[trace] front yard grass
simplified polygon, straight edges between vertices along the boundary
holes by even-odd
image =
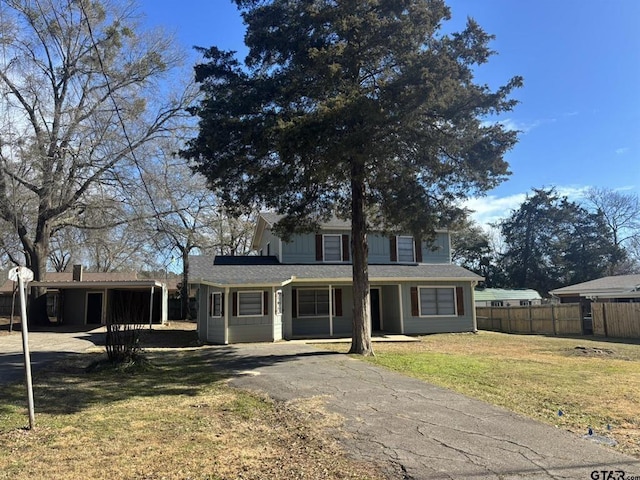
[[[595,433],[616,439],[620,451],[640,458],[640,344],[596,340],[592,338],[566,338],[481,332],[477,334],[440,334],[420,337],[420,343],[374,343],[375,356],[365,359],[370,362],[508,409],[515,412],[579,434],[586,434],[590,426]]]
[[[157,351],[148,354],[150,362],[140,367],[122,370],[104,367],[89,369],[85,368],[104,354],[82,354],[73,359],[34,374],[36,428],[32,431],[23,429],[27,423],[25,389],[21,384],[0,388],[0,479],[163,479],[351,479],[382,478],[373,465],[359,462],[345,456],[329,432],[340,425],[340,419],[326,413],[319,403],[281,404],[228,386],[225,377],[207,357],[207,348]]]

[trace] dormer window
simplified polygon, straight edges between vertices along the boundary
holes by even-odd
[[[316,261],[335,262],[349,261],[349,235],[333,234],[318,234],[316,237]]]

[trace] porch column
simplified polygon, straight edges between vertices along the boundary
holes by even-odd
[[[226,346],[229,342],[228,325],[229,327],[229,309],[233,308],[230,304],[229,299],[230,295],[229,294],[229,287],[225,287],[224,293],[225,297],[224,306],[225,304],[224,313],[224,343]]]
[[[476,286],[478,282],[474,281],[471,284],[470,288],[471,294],[471,306],[472,312],[473,328],[473,332],[476,333],[478,332],[477,323],[477,318],[475,302],[475,286]]]
[[[399,305],[400,323],[400,333],[404,335],[404,320],[403,307],[402,286],[401,284],[398,284]]]
[[[149,325],[150,331],[152,328],[153,313],[154,293],[154,286],[151,287],[150,295],[150,306],[149,321]]]
[[[333,307],[332,291],[332,287],[333,286],[329,285],[329,317],[330,335],[332,338],[333,334],[333,311],[332,313]]]

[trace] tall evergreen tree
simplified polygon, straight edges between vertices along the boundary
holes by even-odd
[[[555,288],[591,280],[606,274],[608,265],[616,261],[623,252],[613,243],[602,214],[591,214],[577,204],[560,195],[553,189],[534,189],[534,193],[525,200],[522,205],[500,224],[506,247],[502,260],[510,287],[536,289],[543,295]]]
[[[183,154],[199,163],[198,170],[205,175],[228,207],[242,210],[245,205],[264,204],[287,216],[278,224],[281,234],[313,230],[319,221],[334,214],[351,221],[354,296],[352,353],[371,354],[367,252],[367,233],[372,225],[409,231],[425,239],[439,226],[460,214],[457,202],[468,195],[478,194],[499,184],[509,172],[502,155],[516,143],[516,132],[485,122],[490,115],[510,110],[517,103],[508,96],[523,81],[517,76],[495,91],[474,82],[474,67],[487,61],[493,52],[489,47],[490,37],[470,18],[463,32],[446,35],[439,30],[451,14],[443,0],[235,0],[247,27],[245,41],[250,50],[243,65],[232,53],[213,47],[202,50],[206,61],[195,68],[205,98],[193,112],[200,116],[200,131]]]

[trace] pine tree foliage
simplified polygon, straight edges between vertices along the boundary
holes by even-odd
[[[510,288],[533,288],[545,296],[552,289],[595,279],[605,275],[609,265],[617,261],[624,253],[614,243],[602,213],[590,213],[579,205],[561,196],[553,189],[535,189],[522,205],[500,224],[501,230],[507,248],[501,259]]]
[[[201,50],[206,61],[195,68],[205,99],[192,111],[200,117],[200,132],[183,154],[193,159],[228,208],[243,211],[247,205],[262,204],[286,215],[279,225],[281,235],[314,228],[316,222],[333,214],[351,220],[354,273],[354,352],[371,353],[367,327],[368,290],[366,234],[371,225],[410,231],[423,238],[462,213],[455,202],[472,194],[479,194],[503,181],[509,173],[503,155],[516,143],[516,133],[485,119],[515,107],[509,94],[523,82],[516,76],[496,90],[474,83],[474,68],[490,59],[490,37],[470,18],[464,31],[446,35],[439,30],[451,15],[443,0],[236,0],[247,27],[245,41],[250,50],[243,64],[233,53],[213,47]]]

